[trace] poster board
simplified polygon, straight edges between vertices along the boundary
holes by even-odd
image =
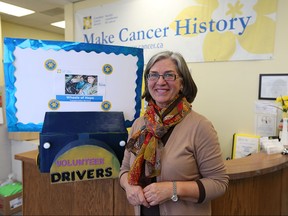
[[[36,132],[41,131],[43,124],[45,112],[50,111],[60,112],[63,111],[120,111],[124,113],[126,127],[130,127],[135,119],[140,116],[141,102],[141,94],[143,70],[143,49],[137,48],[118,46],[93,44],[74,42],[40,40],[13,38],[4,38],[4,72],[6,95],[6,111],[8,132],[19,132],[17,131]],[[82,78],[84,83],[81,88],[79,83]],[[86,87],[84,92],[84,84]]]

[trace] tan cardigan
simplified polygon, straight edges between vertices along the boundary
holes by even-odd
[[[204,187],[206,196],[202,203],[197,203],[190,201],[179,199],[176,203],[170,200],[160,204],[160,215],[211,215],[211,200],[224,194],[228,186],[229,177],[226,174],[226,169],[222,157],[218,138],[215,130],[211,122],[201,115],[192,110],[174,129],[163,150],[161,158],[161,175],[157,177],[157,181],[191,181],[200,180]],[[120,171],[120,176],[129,170],[135,158],[133,154],[126,151],[123,160]],[[133,124],[130,134],[132,134],[139,130],[144,125],[144,118],[140,117]],[[140,215],[140,207],[135,207],[135,214]]]

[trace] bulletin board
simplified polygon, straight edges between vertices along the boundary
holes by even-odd
[[[9,132],[26,131],[36,132],[41,131],[43,124],[45,113],[53,111],[57,112],[66,111],[84,111],[119,111],[124,113],[125,123],[127,127],[131,126],[134,120],[140,116],[142,80],[143,72],[143,50],[139,48],[73,42],[40,40],[13,38],[4,38],[4,72],[6,96],[6,108],[7,126]]]

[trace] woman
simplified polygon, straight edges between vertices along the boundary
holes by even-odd
[[[97,93],[97,76],[87,76],[87,80],[84,86],[80,89],[79,94],[84,95],[96,95]]]
[[[225,193],[228,186],[228,178],[222,157],[218,138],[215,130],[210,121],[191,109],[191,104],[196,96],[197,89],[186,63],[182,56],[178,53],[166,51],[154,55],[148,63],[144,72],[145,80],[145,90],[142,96],[148,103],[144,116],[136,119],[131,129],[119,175],[121,187],[125,190],[129,203],[135,206],[135,215],[211,215],[211,200]]]

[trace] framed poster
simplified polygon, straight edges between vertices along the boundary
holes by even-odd
[[[71,42],[59,41],[51,41],[27,39],[4,38],[4,72],[6,96],[6,104],[7,126],[9,132],[26,131],[41,131],[43,124],[45,112],[50,111],[60,112],[63,111],[84,111],[119,111],[123,112],[125,119],[125,126],[130,127],[135,119],[140,116],[143,64],[143,50],[139,48]]]
[[[287,95],[288,93],[288,74],[260,74],[259,77],[259,90],[258,99],[269,100],[274,100],[279,96]]]

